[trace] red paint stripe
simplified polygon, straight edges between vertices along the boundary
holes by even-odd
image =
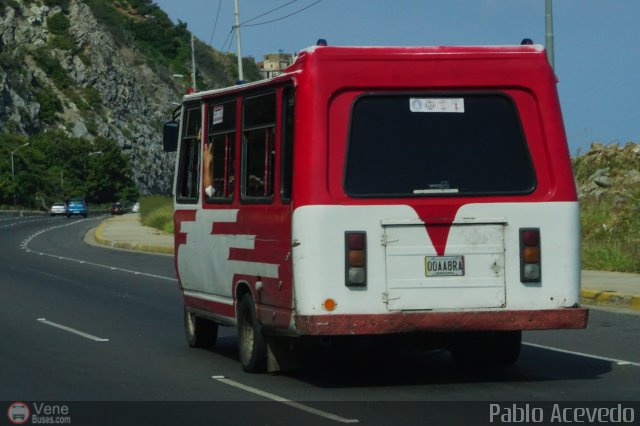
[[[439,256],[445,255],[446,246],[451,227],[455,219],[457,212],[465,203],[463,202],[449,204],[436,204],[430,205],[412,206],[420,218],[425,224],[426,230],[436,251]]]

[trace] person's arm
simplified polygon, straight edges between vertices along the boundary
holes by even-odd
[[[213,144],[211,143],[206,144],[203,156],[204,162],[203,182],[207,196],[212,197],[215,192],[213,185]]]

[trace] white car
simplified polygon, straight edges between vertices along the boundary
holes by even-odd
[[[66,204],[62,202],[57,202],[52,205],[50,211],[51,216],[60,215],[65,215],[66,213]]]
[[[134,213],[139,213],[140,206],[139,202],[136,202],[132,207],[131,212]]]

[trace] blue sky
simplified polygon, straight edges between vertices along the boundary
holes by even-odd
[[[282,51],[293,53],[316,42],[317,38],[326,38],[331,45],[491,45],[518,44],[523,37],[532,38],[536,43],[545,44],[545,0],[322,0],[316,4],[317,0],[239,0],[240,21],[244,22],[285,4],[290,4],[272,13],[247,23],[256,24],[294,14],[288,18],[262,25],[241,27],[242,53],[260,60],[264,54]],[[640,142],[640,0],[553,0],[555,43],[555,68],[560,82],[558,87],[571,154],[585,153],[592,142],[609,143]],[[154,0],[175,22],[182,21],[201,40],[219,50],[236,52],[235,38],[230,44],[229,34],[234,23],[234,0]]]

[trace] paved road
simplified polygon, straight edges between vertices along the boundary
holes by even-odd
[[[156,418],[147,423],[131,414],[136,424],[198,424],[213,414],[223,424],[337,424],[354,420],[369,424],[487,424],[490,404],[496,401],[525,401],[536,405],[548,401],[638,401],[640,397],[640,316],[632,312],[592,310],[587,330],[526,332],[522,357],[515,367],[501,371],[463,371],[454,366],[447,351],[388,350],[382,351],[355,350],[346,358],[322,358],[297,373],[274,375],[250,375],[242,372],[237,360],[235,330],[224,328],[215,351],[188,349],[182,330],[182,306],[170,256],[135,253],[85,245],[83,235],[100,222],[101,218],[75,219],[37,217],[0,217],[0,335],[4,336],[0,351],[0,401],[218,401],[202,405],[156,404],[148,408]],[[115,424],[108,414],[93,418],[90,424]],[[77,420],[86,409],[95,416],[95,407],[74,406]],[[124,410],[141,411],[140,405],[123,405]],[[160,413],[182,412],[180,419]],[[428,401],[456,401],[450,406]],[[460,401],[482,401],[477,404],[460,405]],[[636,404],[636,419],[640,419],[640,405]]]

